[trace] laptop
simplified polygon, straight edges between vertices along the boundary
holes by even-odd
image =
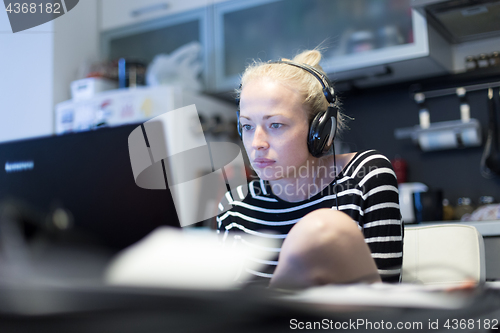
[[[97,129],[92,131],[0,143],[0,202],[13,201],[19,204],[21,210],[36,212],[33,216],[39,216],[33,223],[43,225],[48,217],[64,212],[71,222],[71,232],[90,242],[120,250],[138,241],[157,227],[166,226],[180,227],[174,204],[169,190],[153,190],[140,188],[135,183],[131,167],[128,148],[128,136],[139,124],[121,126]]]

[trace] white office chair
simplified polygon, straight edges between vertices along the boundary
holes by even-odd
[[[402,282],[415,283],[430,285],[443,285],[447,284],[454,285],[463,283],[472,280],[476,282],[484,282],[486,274],[485,269],[485,257],[484,244],[482,236],[475,227],[455,224],[416,227],[405,227],[402,273]]]

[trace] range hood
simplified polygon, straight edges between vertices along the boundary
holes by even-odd
[[[491,38],[500,36],[500,0],[412,0],[412,7],[426,16],[428,22],[445,38],[451,43],[456,44],[482,39]]]

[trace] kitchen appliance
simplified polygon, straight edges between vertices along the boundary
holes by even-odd
[[[451,43],[459,43],[500,36],[500,1],[496,0],[412,0],[411,6],[425,14],[428,22],[442,35]]]
[[[426,222],[433,221],[443,221],[443,192],[440,190],[431,190],[424,192],[417,192],[413,193],[414,214],[416,223]]]
[[[425,184],[416,182],[410,183],[402,183],[398,185],[399,195],[399,201],[402,218],[405,224],[409,224],[417,222],[415,218],[414,207],[414,193],[424,192],[428,190],[428,188]]]

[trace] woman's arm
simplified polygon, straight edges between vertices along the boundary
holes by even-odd
[[[359,187],[362,192],[362,201],[361,205],[363,212],[360,223],[367,243],[378,268],[382,279],[387,282],[400,282],[403,250],[403,225],[399,205],[399,197],[396,176],[389,161],[381,155],[381,157],[373,160],[366,175],[359,184]]]

